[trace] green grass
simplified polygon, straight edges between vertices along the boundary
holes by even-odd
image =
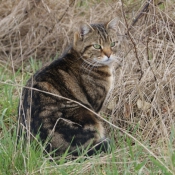
[[[117,143],[113,138],[112,151],[110,154],[103,154],[90,157],[85,159],[81,156],[75,160],[67,160],[68,155],[66,153],[58,159],[51,158],[49,154],[44,154],[44,146],[36,139],[30,143],[26,143],[21,139],[17,145],[17,136],[16,132],[18,127],[17,122],[17,109],[21,87],[15,86],[15,82],[20,85],[26,82],[30,75],[42,66],[41,63],[31,59],[29,63],[29,69],[31,70],[21,72],[21,70],[15,72],[7,70],[7,67],[0,67],[1,74],[0,85],[0,174],[4,175],[19,174],[52,174],[54,175],[58,174],[62,175],[77,174],[83,174],[81,175],[92,174],[113,175],[124,174],[128,175],[133,174],[161,174],[170,175],[175,165],[175,152],[173,147],[173,143],[175,139],[175,133],[173,127],[169,144],[167,150],[164,150],[158,145],[162,151],[162,155],[158,155],[158,159],[152,155],[149,151],[145,150],[139,142],[134,142],[133,139],[127,136],[118,137]],[[148,143],[143,144],[150,150],[152,149]],[[118,134],[120,132],[113,128],[113,133]],[[164,158],[164,155],[169,155],[169,157]],[[159,158],[164,164],[160,163]],[[168,152],[168,154],[164,154],[163,152]],[[23,78],[23,82],[19,81]]]

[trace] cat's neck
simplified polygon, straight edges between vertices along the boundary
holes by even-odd
[[[71,46],[67,52],[68,56],[68,59],[69,61],[74,68],[75,65],[76,69],[80,69],[81,72],[83,69],[84,74],[85,72],[89,74],[91,72],[95,72],[93,73],[99,74],[104,77],[110,77],[112,74],[114,67],[111,65],[107,66],[109,65],[98,66],[100,65],[95,65],[95,64],[93,65],[84,60],[82,55],[81,57],[81,53],[80,55],[76,50],[74,50]],[[71,57],[74,56],[74,58]]]
[[[88,65],[88,63],[84,61],[81,57],[81,55],[74,50],[71,50],[68,55],[73,55],[76,57],[70,61],[72,65],[70,67],[74,73],[76,79],[78,79],[77,83],[78,82],[81,88],[81,91],[83,91],[90,104],[92,105],[94,110],[97,112],[100,110],[107,95],[111,89],[113,85],[113,79],[114,81],[113,74],[113,67],[104,65],[105,66],[94,66]],[[67,57],[70,59],[72,59],[68,57],[70,56]]]

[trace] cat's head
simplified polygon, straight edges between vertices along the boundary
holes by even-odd
[[[76,51],[80,53],[82,59],[87,63],[94,66],[102,66],[106,65],[110,66],[115,62],[121,62],[122,58],[119,57],[117,53],[120,52],[120,42],[118,37],[117,36],[117,32],[119,25],[119,21],[116,17],[114,19],[107,23],[101,24],[90,24],[90,25],[86,23],[81,24],[79,31],[74,34],[74,42],[73,47]]]

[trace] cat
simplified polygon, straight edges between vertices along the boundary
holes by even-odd
[[[94,24],[82,23],[79,28],[74,34],[74,37],[71,48],[59,58],[55,60],[49,65],[42,68],[31,77],[23,89],[22,95],[18,109],[20,125],[26,130],[28,136],[25,138],[30,138],[30,136],[39,134],[39,136],[44,143],[47,139],[47,150],[51,151],[55,150],[55,155],[61,155],[67,151],[73,155],[78,155],[77,149],[82,150],[88,148],[87,155],[91,156],[92,155],[99,151],[107,152],[110,148],[110,139],[105,137],[105,131],[101,120],[92,112],[85,108],[86,107],[97,113],[99,113],[108,94],[111,91],[114,80],[113,69],[116,64],[120,65],[123,59],[117,56],[117,52],[119,52],[119,42],[116,33],[119,21],[115,18],[107,23]],[[81,106],[80,104],[84,105],[85,107]]]

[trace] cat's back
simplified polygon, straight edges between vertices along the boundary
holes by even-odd
[[[70,52],[68,52],[64,54],[59,58],[53,61],[52,63],[48,64],[36,72],[28,81],[23,89],[21,101],[23,102],[23,107],[21,108],[25,111],[29,109],[31,105],[32,106],[36,107],[37,106],[43,106],[49,103],[49,101],[54,102],[56,104],[52,103],[53,106],[57,104],[59,102],[64,101],[64,98],[68,98],[68,99],[77,101],[82,103],[87,105],[85,106],[89,106],[86,98],[84,93],[81,88],[81,78],[80,71],[82,62],[79,58],[78,53],[77,53],[73,50]]]

